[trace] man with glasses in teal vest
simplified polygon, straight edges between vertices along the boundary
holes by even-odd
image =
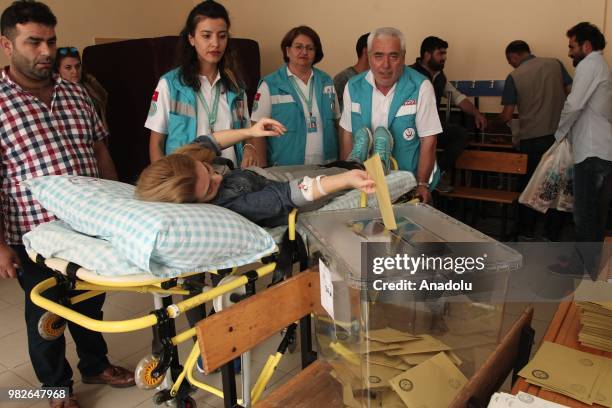
[[[379,153],[387,171],[391,168],[391,155],[397,161],[399,169],[414,172],[417,182],[417,194],[421,196],[426,203],[431,201],[431,191],[439,180],[439,172],[435,158],[437,136],[442,130],[436,106],[435,93],[431,82],[424,76],[411,68],[405,66],[405,43],[403,34],[395,28],[385,27],[374,30],[368,37],[368,50],[370,69],[350,79],[344,90],[344,109],[340,120],[341,134],[341,159],[362,162],[368,158],[371,153]]]

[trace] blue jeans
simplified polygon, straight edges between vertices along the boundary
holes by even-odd
[[[11,246],[16,252],[20,259],[22,268],[19,274],[18,280],[25,293],[25,315],[28,340],[28,348],[33,368],[39,381],[46,387],[72,387],[72,370],[65,356],[65,350],[66,344],[64,334],[54,340],[46,340],[41,337],[38,331],[38,324],[40,317],[47,311],[33,304],[30,297],[30,293],[34,286],[46,279],[53,277],[52,271],[31,261],[22,245]],[[96,376],[106,369],[110,364],[107,358],[107,348],[106,343],[101,333],[88,330],[75,323],[68,321],[68,327],[74,340],[79,358],[78,368],[83,376]],[[102,320],[103,314],[101,309],[106,296],[102,294],[69,307],[93,319]],[[60,290],[56,286],[43,294],[46,298],[56,301],[60,299]],[[69,297],[83,292],[71,291]]]
[[[574,166],[574,209],[573,213],[576,233],[576,242],[593,243],[602,242],[604,238],[608,211],[612,189],[612,162],[595,157],[590,157]],[[601,245],[587,244],[578,244],[577,249],[582,261],[591,277],[595,277],[598,270]]]
[[[605,234],[605,228],[612,189],[612,162],[595,157],[590,157],[574,166],[574,219],[576,231],[576,241],[581,242],[602,242]]]

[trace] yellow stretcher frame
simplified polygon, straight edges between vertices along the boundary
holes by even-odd
[[[34,287],[31,292],[31,298],[33,303],[46,310],[90,330],[105,333],[122,333],[140,330],[154,326],[158,321],[157,315],[149,314],[139,318],[117,321],[103,321],[90,318],[67,307],[43,297],[43,293],[59,284],[58,278],[52,277],[41,282]],[[86,291],[69,299],[72,305],[108,291],[128,291],[142,293],[171,294],[188,294],[189,291],[177,287],[169,289],[163,289],[157,284],[140,285],[138,281],[125,288],[112,285],[101,285],[77,280],[74,285],[74,290]],[[250,280],[244,274],[229,282],[188,299],[169,305],[166,310],[170,319],[175,319],[183,313],[247,284]],[[186,377],[190,384],[219,397],[223,399],[223,391],[217,388],[201,382],[194,377],[193,370],[200,352],[199,344],[195,342],[182,370],[170,390],[170,395],[174,398]],[[275,355],[274,366],[268,361],[262,370],[256,383],[261,392],[252,391],[253,398],[259,398],[270,379],[275,368],[280,360],[280,356]],[[171,343],[176,346],[196,336],[195,328],[191,328],[171,338]],[[258,279],[270,274],[275,270],[276,263],[272,262],[255,269]],[[45,264],[57,264],[57,258],[45,259]],[[36,253],[29,250],[29,256],[35,260]]]

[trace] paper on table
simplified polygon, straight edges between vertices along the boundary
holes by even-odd
[[[385,226],[388,230],[396,230],[397,226],[394,215],[389,191],[387,185],[381,160],[379,155],[375,154],[369,159],[364,162],[365,167],[368,173],[376,183],[376,195],[379,207]]]
[[[544,342],[533,358],[518,374],[523,377],[530,383],[542,386],[571,397],[580,401],[591,404],[596,390],[594,390],[595,383],[599,376],[605,368],[605,358],[580,351],[551,342]]]

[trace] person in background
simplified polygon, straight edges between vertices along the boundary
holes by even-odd
[[[251,120],[255,122],[266,116],[281,122],[288,130],[282,139],[256,139],[252,142],[256,147],[260,167],[283,165],[323,164],[337,160],[338,154],[337,120],[340,116],[338,102],[332,78],[328,74],[312,66],[322,60],[324,54],[319,36],[311,27],[299,26],[288,31],[280,43],[285,63],[276,71],[261,79],[255,99]]]
[[[574,209],[573,214],[576,232],[577,252],[587,271],[594,280],[597,275],[600,245],[592,245],[604,240],[610,198],[612,193],[612,75],[603,53],[606,43],[603,33],[592,23],[582,22],[567,30],[569,55],[576,69],[572,88],[564,104],[557,129],[554,135],[556,140],[560,141],[567,137],[572,147],[574,166]]]
[[[43,387],[67,387],[70,395],[64,399],[49,399],[49,406],[56,408],[78,408],[78,403],[72,393],[72,370],[66,358],[66,340],[63,335],[53,341],[42,338],[37,325],[46,311],[33,303],[30,296],[32,289],[41,282],[54,276],[51,270],[30,260],[23,245],[22,236],[41,223],[54,220],[54,216],[44,209],[21,182],[26,179],[49,175],[78,175],[116,179],[116,172],[104,141],[108,134],[83,87],[54,77],[53,70],[56,51],[56,18],[46,4],[33,1],[17,1],[4,10],[0,18],[0,45],[10,64],[0,74],[0,178],[2,186],[0,192],[0,278],[8,279],[17,278],[24,292],[27,343],[32,366]],[[107,345],[101,333],[91,331],[69,321],[68,326],[77,350],[82,382],[88,384],[105,384],[115,387],[129,387],[135,385],[134,372],[109,363]],[[92,319],[102,320],[105,295],[100,294],[70,307]],[[58,303],[61,297],[59,291],[49,290],[45,296]],[[70,292],[70,298],[78,293]]]
[[[250,126],[247,98],[243,82],[240,78],[233,53],[227,50],[229,38],[230,20],[227,10],[219,3],[209,0],[197,4],[188,15],[186,23],[179,36],[178,67],[163,75],[154,91],[145,127],[151,130],[149,149],[151,162],[155,161],[184,145],[192,142],[196,137],[222,130],[246,128]],[[246,167],[257,164],[254,145],[250,143],[241,143],[223,150],[222,155],[236,166]]]
[[[571,86],[572,80],[561,61],[553,58],[536,57],[532,54],[529,46],[525,41],[517,40],[508,44],[505,53],[507,61],[514,69],[506,78],[501,102],[504,107],[498,118],[505,123],[510,122],[516,107],[519,114],[519,129],[518,140],[520,152],[528,155],[527,172],[519,180],[519,191],[524,190],[532,176],[543,155],[554,143],[554,133],[557,128],[564,102]],[[522,240],[534,239],[536,223],[540,213],[523,205],[519,205],[518,234]],[[545,215],[545,240],[558,241],[563,222],[563,215],[551,208]]]
[[[362,34],[357,41],[355,49],[357,56],[357,60],[356,64],[345,69],[337,74],[333,79],[336,92],[342,110],[343,107],[343,100],[342,98],[345,86],[349,79],[356,75],[369,69],[368,55],[367,50],[367,38],[370,33]]]
[[[432,82],[435,92],[437,109],[440,109],[441,97],[450,97],[453,104],[461,109],[466,114],[473,116],[476,128],[482,131],[486,128],[487,122],[484,116],[466,96],[458,91],[448,80],[443,70],[446,62],[448,45],[446,41],[434,36],[429,36],[422,41],[420,49],[420,56],[411,67],[427,77]],[[446,123],[443,127],[443,131],[438,137],[438,147],[445,149],[439,157],[439,165],[442,173],[446,173],[452,169],[456,160],[469,142],[469,135],[464,127],[456,124]],[[444,192],[452,191],[452,187],[448,183],[446,177],[437,188]]]
[[[84,71],[80,54],[76,47],[61,47],[57,49],[55,60],[55,71],[59,74],[62,79],[83,85],[91,99],[96,110],[106,129],[109,129],[107,121],[107,109],[108,93],[101,84],[97,81],[95,77],[85,72]]]

